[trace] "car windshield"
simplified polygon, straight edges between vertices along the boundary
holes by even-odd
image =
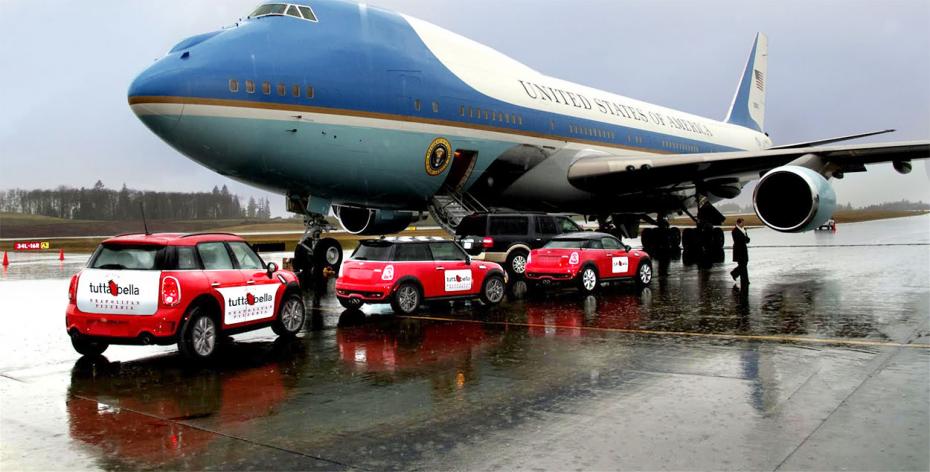
[[[157,270],[157,255],[162,246],[130,246],[124,245],[112,244],[101,246],[90,265],[90,268],[99,269],[124,270]]]
[[[546,244],[544,248],[556,249],[571,248],[579,249],[587,246],[588,240],[584,239],[553,239]]]
[[[375,242],[362,242],[357,248],[352,255],[352,259],[358,260],[377,261],[386,261],[390,260],[391,250],[393,244],[389,243]]]

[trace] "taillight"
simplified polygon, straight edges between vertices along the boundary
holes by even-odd
[[[482,241],[483,247],[483,248],[488,249],[492,248],[494,244],[493,238],[489,237],[484,237]]]
[[[76,300],[76,296],[77,286],[79,275],[75,273],[72,277],[70,281],[68,294],[69,302],[74,303]]]
[[[171,307],[178,305],[181,301],[181,290],[179,282],[175,277],[168,276],[163,278],[162,283],[161,298],[162,304]]]

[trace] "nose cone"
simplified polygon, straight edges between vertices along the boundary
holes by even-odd
[[[180,55],[174,54],[161,59],[138,75],[131,84],[128,91],[128,101],[132,110],[143,123],[157,135],[170,142],[170,133],[177,124],[183,114],[184,98],[190,96],[190,72],[185,63],[187,58],[181,59]]]

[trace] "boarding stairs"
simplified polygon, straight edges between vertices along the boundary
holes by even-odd
[[[459,193],[455,192],[448,188],[444,188],[433,197],[429,204],[428,209],[430,214],[437,223],[445,230],[450,233],[454,234],[455,230],[464,218],[472,214],[489,212],[487,208],[473,196],[466,192]]]

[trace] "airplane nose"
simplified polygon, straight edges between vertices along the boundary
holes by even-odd
[[[184,98],[190,96],[190,70],[184,63],[187,58],[169,56],[161,59],[138,75],[131,84],[128,91],[128,101],[132,110],[145,125],[162,138],[168,138],[167,134],[173,130],[182,116],[184,107]]]

